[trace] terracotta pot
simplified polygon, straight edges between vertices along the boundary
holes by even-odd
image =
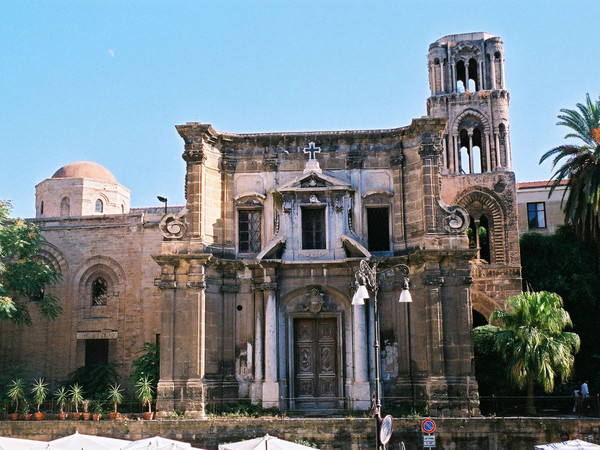
[[[33,416],[33,413],[27,413],[29,414],[25,414],[25,420],[28,421],[32,420]]]
[[[152,412],[144,412],[144,419],[147,420],[152,420],[154,415],[154,413]]]
[[[59,420],[66,420],[67,416],[68,418],[68,413],[59,413]]]
[[[121,413],[117,412],[110,412],[109,415],[109,419],[112,420],[121,420],[122,418]]]
[[[18,420],[19,418],[19,413],[11,413],[11,420],[14,421]]]
[[[84,412],[83,415],[83,419],[86,420],[90,420],[91,417],[91,413],[88,413]]]
[[[97,420],[96,421],[101,419],[102,415],[100,414],[93,414],[92,417],[93,420]]]
[[[82,413],[74,412],[73,415],[73,420],[80,420],[82,415]]]
[[[35,415],[35,419],[36,421],[40,421],[45,419],[46,413],[44,412],[37,412],[33,415]]]

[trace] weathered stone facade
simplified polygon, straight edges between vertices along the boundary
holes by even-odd
[[[473,371],[472,311],[487,316],[505,297],[521,290],[514,175],[510,170],[508,94],[504,89],[502,41],[485,33],[448,36],[431,45],[429,58],[431,95],[428,101],[428,115],[400,128],[381,130],[250,134],[221,133],[208,124],[188,123],[176,127],[184,142],[186,206],[163,214],[158,210],[129,210],[128,191],[122,214],[86,216],[88,210],[76,208],[76,217],[50,217],[40,214],[41,201],[38,197],[38,220],[49,243],[48,257],[64,275],[57,292],[65,304],[65,315],[45,328],[54,360],[38,350],[34,359],[38,372],[55,381],[85,362],[87,341],[108,340],[108,357],[126,371],[142,343],[160,338],[162,359],[157,406],[164,416],[170,410],[184,411],[191,417],[204,415],[206,403],[242,398],[267,407],[311,411],[369,410],[375,381],[375,358],[381,358],[384,405],[406,403],[427,405],[433,415],[465,415],[478,413],[478,393]],[[381,353],[374,354],[374,304],[352,305],[360,260],[377,262],[380,272],[390,268],[390,276],[381,282],[378,299],[381,322]],[[34,340],[24,337],[8,343],[12,326],[0,323],[0,362],[14,362],[13,352],[35,351]],[[74,185],[64,176],[41,183],[37,194],[60,216],[63,184]],[[413,303],[398,303],[405,281],[409,281]],[[481,241],[477,232],[467,236],[467,228],[485,228],[489,241]],[[105,281],[106,295],[95,301],[98,277]],[[399,263],[408,266],[409,275],[392,272]],[[73,204],[93,204],[100,192],[91,191],[89,200]]]

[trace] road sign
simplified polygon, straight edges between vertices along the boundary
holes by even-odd
[[[427,448],[431,448],[436,446],[436,444],[435,435],[431,435],[429,434],[427,435],[423,435],[423,446]]]
[[[421,428],[424,433],[430,434],[434,432],[436,428],[436,424],[435,423],[432,419],[428,418],[422,421]]]
[[[380,440],[381,444],[385,446],[389,441],[391,437],[392,433],[393,425],[393,419],[391,415],[386,415],[381,423],[380,432]]]

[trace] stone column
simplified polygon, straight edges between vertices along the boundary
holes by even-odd
[[[276,294],[277,284],[273,282],[267,282],[263,284],[264,294],[266,299],[265,316],[265,336],[264,340],[265,348],[264,356],[265,368],[265,379],[263,385],[263,407],[279,407],[278,359],[277,332],[277,301]]]
[[[263,300],[263,292],[256,287],[254,295],[255,306],[254,311],[255,319],[254,342],[254,381],[251,388],[251,400],[253,404],[257,404],[262,401],[263,395],[262,396],[264,379],[263,365],[264,355],[264,346],[263,315],[264,311]]]
[[[474,174],[473,147],[472,136],[473,138],[472,130],[469,130],[468,136],[469,140],[469,146],[468,150],[469,160],[469,174]]]
[[[185,415],[190,418],[205,417],[205,391],[204,384],[206,349],[206,318],[205,295],[206,290],[204,261],[191,260],[186,286],[188,290],[186,297],[186,308],[179,308],[180,322],[184,325],[187,321],[189,328],[184,326],[180,331],[188,330],[178,334],[180,340],[179,347],[187,350],[188,378],[185,384],[186,397],[185,402]]]
[[[490,65],[491,77],[490,75],[491,83],[491,88],[492,90],[496,89],[496,83],[495,64],[495,56],[491,54],[490,61]]]
[[[371,404],[370,397],[370,387],[368,379],[368,358],[367,329],[365,309],[365,305],[353,305],[353,354],[354,376],[354,382],[351,397],[353,404],[352,409],[357,410],[368,410]]]

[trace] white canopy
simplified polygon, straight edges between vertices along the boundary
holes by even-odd
[[[121,450],[142,450],[146,449],[151,450],[178,450],[193,449],[189,443],[164,438],[162,437],[156,436],[149,438],[143,439],[132,442],[118,448]]]
[[[311,447],[298,444],[271,436],[267,434],[265,436],[249,440],[237,442],[238,443],[222,444],[218,446],[219,450],[264,450],[304,450],[311,449]]]
[[[116,450],[129,443],[130,441],[105,437],[92,435],[82,434],[75,432],[74,434],[48,442],[44,442],[33,445],[28,448],[30,450],[55,450]]]
[[[587,449],[600,449],[600,445],[577,439],[576,440],[564,441],[564,442],[544,444],[537,445],[533,448],[536,450],[548,450],[555,449],[564,450]]]
[[[32,445],[39,444],[46,444],[42,441],[23,439],[14,438],[6,437],[0,437],[0,450],[29,450]]]

